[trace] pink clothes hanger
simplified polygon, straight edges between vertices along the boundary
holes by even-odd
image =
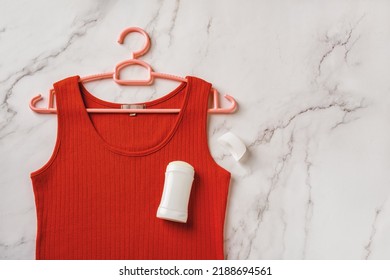
[[[154,72],[149,64],[137,58],[145,54],[150,49],[150,39],[147,33],[143,29],[136,27],[130,27],[122,31],[118,40],[118,43],[123,44],[125,37],[132,32],[137,32],[143,35],[146,39],[143,47],[140,51],[132,52],[131,59],[120,62],[115,67],[114,72],[104,73],[87,76],[79,79],[84,83],[105,79],[112,79],[117,83],[121,85],[148,85],[153,84],[155,78],[159,78],[181,82],[188,82],[185,78],[169,74]],[[180,112],[180,109],[139,109],[135,108],[127,109],[114,109],[88,108],[86,112],[93,113],[176,113]],[[232,96],[225,94],[224,96],[232,105],[228,108],[222,108],[220,107],[218,91],[212,87],[213,97],[213,107],[208,109],[208,113],[215,114],[230,114],[235,112],[237,108],[237,103]],[[145,68],[148,72],[148,78],[144,80],[124,80],[120,79],[120,71],[124,68],[132,65],[138,65]],[[54,99],[55,93],[54,89],[50,89],[49,94],[49,99],[47,108],[40,108],[35,105],[44,98],[40,94],[32,98],[29,105],[34,112],[44,114],[56,114],[57,110],[54,106]]]

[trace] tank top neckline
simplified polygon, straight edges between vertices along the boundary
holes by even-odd
[[[157,99],[145,102],[131,103],[134,104],[145,104],[147,109],[150,106],[161,103],[181,93],[184,93],[183,101],[179,112],[175,122],[173,123],[172,128],[163,140],[153,147],[147,149],[135,151],[129,151],[111,144],[106,141],[97,130],[90,117],[88,112],[86,110],[87,108],[83,99],[83,96],[92,100],[106,107],[117,108],[121,108],[122,103],[115,103],[100,99],[95,96],[86,89],[80,80],[80,76],[76,76],[75,82],[77,91],[76,92],[79,97],[79,100],[83,113],[82,113],[86,120],[86,124],[89,130],[92,131],[91,135],[105,148],[117,154],[128,156],[145,156],[158,151],[168,144],[175,134],[179,127],[184,115],[185,114],[192,86],[192,77],[186,76],[187,82],[181,82],[180,85],[167,94]]]

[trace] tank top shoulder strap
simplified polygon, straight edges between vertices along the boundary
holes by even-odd
[[[208,109],[208,105],[211,87],[211,83],[197,77],[187,76],[189,84],[188,101],[183,118],[183,122],[181,128],[185,137],[190,137],[189,141],[194,141],[194,144],[199,143],[207,144],[207,127]]]
[[[64,130],[64,133],[68,133],[76,127],[80,127],[85,125],[84,118],[85,110],[79,88],[79,76],[72,76],[57,82],[53,84],[55,92],[57,113],[58,123],[58,130]]]
[[[56,104],[58,112],[63,115],[64,113],[68,115],[71,114],[76,113],[84,108],[81,102],[80,92],[78,86],[79,76],[73,76],[64,79],[57,82],[53,85],[55,90],[56,98]]]
[[[189,118],[191,118],[194,123],[200,122],[201,124],[207,122],[207,115],[209,99],[212,84],[200,78],[196,77],[188,77],[190,83],[189,101],[186,109],[187,111],[186,113]]]

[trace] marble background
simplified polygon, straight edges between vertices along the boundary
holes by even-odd
[[[0,0],[0,139],[0,259],[34,259],[36,220],[34,200],[29,174],[47,161],[54,147],[56,132],[56,116],[34,114],[28,107],[29,100],[39,93],[46,95],[53,82],[72,75],[85,75],[111,71],[116,63],[129,57],[129,53],[143,44],[142,36],[130,36],[122,47],[115,42],[123,28],[135,25],[144,28],[151,36],[152,48],[144,58],[157,71],[185,76],[194,75],[206,79],[222,92],[232,94],[240,104],[239,112],[231,115],[210,116],[209,141],[212,153],[218,163],[232,172],[232,178],[225,233],[225,251],[227,259],[390,259],[390,134],[389,129],[390,107],[390,1],[338,0],[254,1],[223,0],[215,1],[75,1],[22,1]],[[178,85],[161,81],[150,87],[118,87],[112,80],[86,85],[99,97],[111,101],[125,101],[130,102],[155,99]],[[217,138],[229,130],[240,137],[248,146],[248,156],[241,162],[236,162],[229,153],[218,144]]]

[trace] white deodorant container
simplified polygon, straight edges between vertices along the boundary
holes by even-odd
[[[164,186],[161,201],[156,216],[159,218],[183,223],[187,223],[188,211],[188,204],[192,185],[194,177],[194,168],[189,164],[183,161],[174,161],[169,163],[166,169]]]

